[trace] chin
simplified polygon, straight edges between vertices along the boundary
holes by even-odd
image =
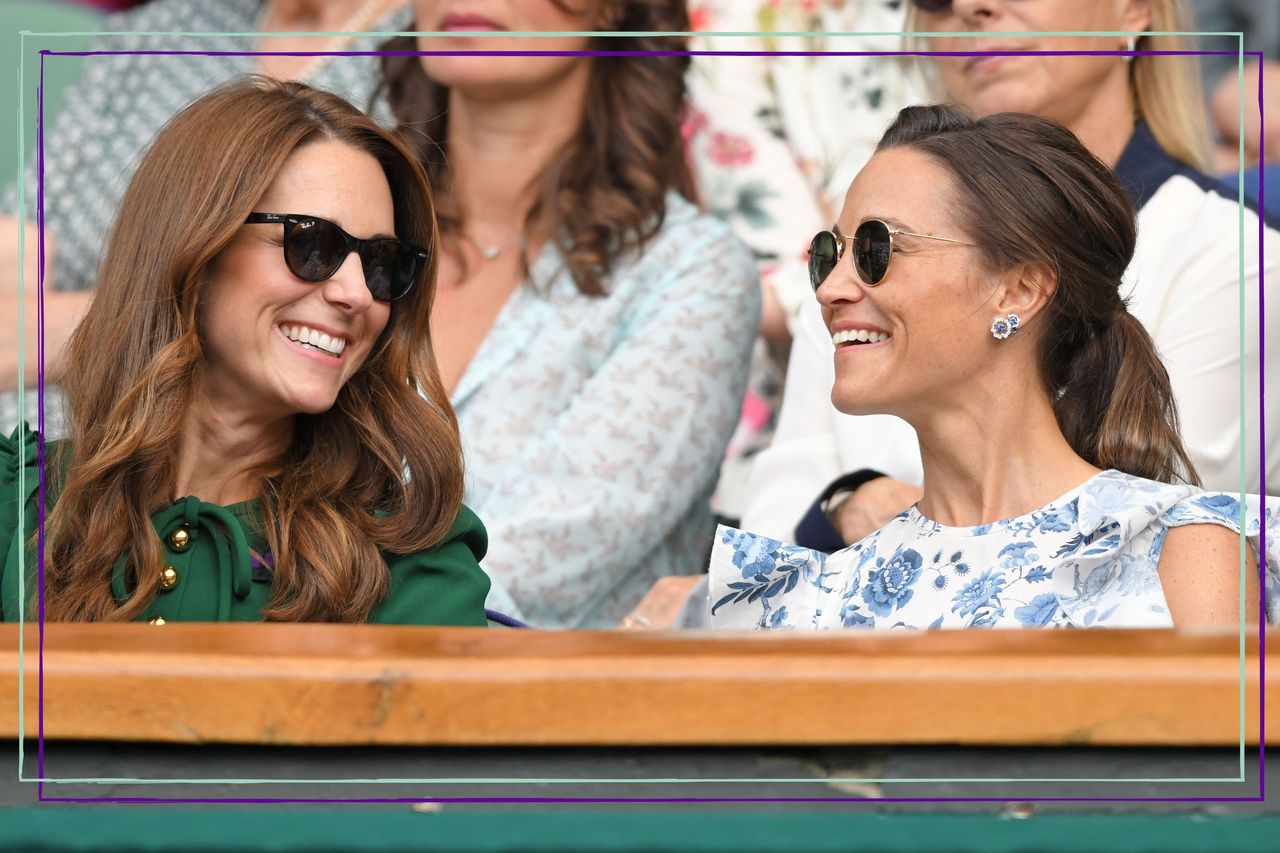
[[[312,394],[290,400],[285,403],[295,414],[308,415],[319,415],[331,410],[336,404],[337,394]]]
[[[865,415],[886,413],[886,404],[871,394],[859,391],[852,392],[835,389],[831,396],[832,405],[840,412],[849,415]]]

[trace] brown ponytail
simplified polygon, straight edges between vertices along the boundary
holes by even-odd
[[[1137,242],[1133,204],[1110,170],[1067,129],[1045,118],[1005,112],[975,120],[966,109],[938,104],[903,109],[879,143],[877,151],[906,145],[929,155],[954,174],[961,217],[993,269],[1008,269],[1020,263],[1039,264],[1057,273],[1057,290],[1036,323],[1040,328],[1040,366],[1060,428],[1075,452],[1093,465],[1170,483],[1179,479],[1199,485],[1199,478],[1180,440],[1176,407],[1168,374],[1147,331],[1128,311],[1118,289]]]

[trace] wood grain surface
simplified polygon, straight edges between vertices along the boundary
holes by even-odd
[[[1238,635],[1151,631],[968,631],[886,635],[845,632],[817,635],[686,632],[546,632],[488,629],[437,629],[355,625],[172,624],[47,624],[43,641],[43,731],[46,738],[255,744],[588,745],[868,744],[1225,745],[1240,743],[1241,649]],[[29,737],[39,732],[40,640],[36,625],[26,625],[20,659],[18,625],[0,625],[0,638],[11,651],[0,665],[0,731],[9,738],[18,735],[19,661],[24,689],[23,729]],[[1245,739],[1256,744],[1259,715],[1259,660],[1257,636],[1249,638],[1243,663]],[[1280,731],[1280,693],[1271,686],[1266,707],[1268,728]],[[1280,643],[1271,636],[1267,655],[1280,662]]]

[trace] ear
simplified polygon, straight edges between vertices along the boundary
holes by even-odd
[[[996,293],[994,305],[997,315],[1017,314],[1020,320],[1020,327],[1025,328],[1044,308],[1051,300],[1057,288],[1057,275],[1048,266],[1038,263],[1023,263],[1008,271],[1006,280]]]
[[[1145,32],[1151,28],[1152,16],[1152,0],[1115,0],[1119,25],[1116,29],[1134,32]]]

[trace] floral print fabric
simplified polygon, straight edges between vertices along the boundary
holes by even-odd
[[[1167,529],[1187,524],[1212,523],[1244,531],[1256,553],[1264,524],[1267,553],[1265,563],[1267,621],[1280,623],[1280,524],[1271,505],[1262,519],[1256,501],[1157,482],[1107,470],[1056,501],[1029,514],[975,527],[948,527],[927,519],[913,506],[861,542],[829,555],[726,527],[719,528],[710,563],[710,618],[713,628],[839,628],[1094,627],[1156,628],[1173,626],[1156,569]]]

